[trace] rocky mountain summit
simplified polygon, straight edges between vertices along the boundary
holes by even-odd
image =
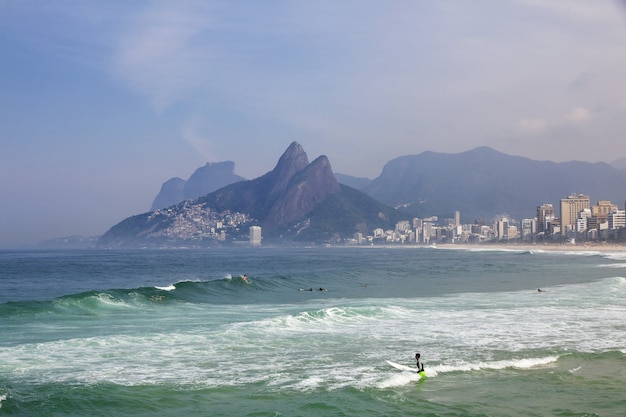
[[[329,161],[325,156],[320,156],[310,164],[302,147],[299,143],[293,142],[284,153],[273,170],[258,178],[247,182],[232,184],[206,196],[198,200],[219,211],[228,210],[251,213],[253,217],[259,219],[262,227],[269,232],[289,223],[302,218],[313,211],[316,204],[322,202],[330,195],[340,191],[340,187],[332,171]]]
[[[152,211],[174,205],[186,200],[190,200],[200,197],[225,186],[246,179],[234,173],[236,164],[232,161],[223,161],[221,162],[206,163],[203,167],[198,168],[186,181],[178,177],[172,178],[163,184],[160,191],[155,198],[151,207]]]

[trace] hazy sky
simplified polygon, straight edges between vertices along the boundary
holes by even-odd
[[[0,247],[9,247],[39,240],[77,234],[98,236],[126,217],[148,211],[162,183],[174,176],[185,179],[206,162],[234,160],[237,174],[251,179],[271,170],[282,153],[294,139],[301,143],[311,160],[322,154],[327,155],[335,172],[376,178],[387,161],[399,156],[431,151],[455,153],[486,145],[505,153],[543,160],[611,161],[626,156],[626,7],[622,0],[402,0],[230,1],[54,1],[0,0]]]

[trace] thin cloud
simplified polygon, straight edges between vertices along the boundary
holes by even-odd
[[[160,111],[189,94],[196,87],[202,84],[207,76],[206,71],[211,68],[208,64],[212,57],[210,51],[199,43],[198,39],[211,29],[211,19],[207,9],[202,3],[188,2],[160,2],[148,9],[137,12],[131,18],[127,27],[117,39],[113,58],[115,73],[136,91],[148,97],[155,109]]]
[[[566,127],[574,128],[586,125],[592,121],[593,117],[592,113],[587,109],[581,106],[572,108],[572,109],[558,118],[551,120],[544,118],[523,118],[516,122],[516,128],[517,132],[526,135],[537,135],[544,134],[553,129],[558,129]]]
[[[540,118],[521,118],[516,124],[517,131],[522,134],[527,135],[536,135],[545,133],[548,128],[549,128],[550,124],[548,120]]]
[[[619,23],[622,19],[616,12],[620,7],[626,3],[622,0],[600,1],[577,0],[559,1],[531,0],[517,0],[519,4],[541,10],[542,9],[552,14],[556,17],[569,20],[586,21],[602,23]]]
[[[583,107],[575,107],[568,113],[563,117],[563,123],[575,125],[580,125],[589,123],[592,119],[592,115],[590,111]]]
[[[218,159],[212,149],[213,147],[210,139],[198,131],[198,128],[192,120],[181,128],[181,136],[197,153],[203,157],[205,161],[217,161]]]

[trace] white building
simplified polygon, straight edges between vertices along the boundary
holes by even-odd
[[[432,218],[427,218],[429,219],[424,219],[422,223],[422,234],[421,232],[422,243],[429,244],[430,242],[430,238],[432,237],[433,233],[433,222]]]
[[[521,226],[521,235],[522,239],[527,240],[532,238],[532,236],[536,233],[536,229],[537,221],[534,219],[522,219]]]
[[[614,229],[626,227],[626,210],[613,210],[608,217],[609,229]]]
[[[262,235],[262,228],[259,226],[251,226],[249,229],[249,235],[250,245],[253,246],[257,246],[261,245]]]
[[[584,232],[588,230],[588,223],[589,219],[592,215],[591,209],[584,209],[579,212],[578,217],[576,220],[576,231],[579,232]]]
[[[509,229],[510,223],[508,218],[504,217],[497,220],[496,220],[494,229],[496,230],[497,238],[499,240],[508,240],[509,238]]]

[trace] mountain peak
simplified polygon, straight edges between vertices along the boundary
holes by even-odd
[[[289,146],[279,159],[273,171],[279,176],[286,175],[290,176],[302,170],[307,167],[309,163],[307,155],[302,146],[298,142],[294,141]]]
[[[299,143],[294,141],[290,145],[280,158],[274,169],[263,177],[269,184],[267,192],[268,196],[275,197],[284,191],[288,185],[290,180],[297,174],[305,169],[309,164],[307,155],[302,147]]]
[[[329,196],[340,191],[340,186],[335,177],[332,171],[330,163],[326,156],[320,156],[307,166],[291,179],[279,197],[275,200],[266,217],[263,223],[264,227],[271,230],[303,217],[312,212],[316,205],[323,201]]]

